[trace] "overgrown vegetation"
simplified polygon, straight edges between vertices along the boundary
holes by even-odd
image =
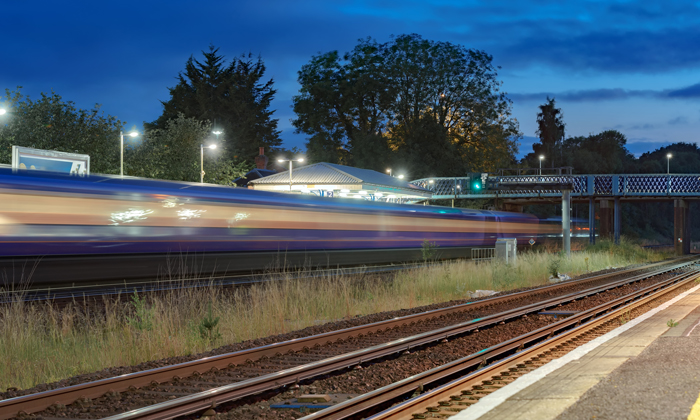
[[[272,282],[226,291],[216,287],[177,290],[157,297],[134,294],[126,304],[108,300],[96,311],[78,300],[61,309],[40,303],[26,304],[18,302],[0,307],[0,389],[11,387],[24,388],[114,366],[133,365],[149,360],[200,353],[221,345],[288,332],[334,320],[466,298],[467,292],[482,289],[500,291],[542,285],[548,282],[551,253],[520,253],[517,265],[460,261],[400,272],[392,280],[330,275],[324,278]],[[574,252],[570,259],[561,258],[559,271],[573,276],[591,270],[656,260],[664,256],[623,244],[619,247],[600,244],[592,251]]]
[[[437,258],[437,248],[439,247],[435,242],[431,242],[427,240],[423,240],[422,246],[421,250],[424,262],[432,261]]]

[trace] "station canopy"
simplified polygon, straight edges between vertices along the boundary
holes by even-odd
[[[262,178],[250,181],[247,187],[258,190],[287,193],[306,194],[329,197],[344,197],[378,201],[405,203],[413,203],[428,200],[432,195],[432,191],[411,184],[398,178],[375,171],[336,164],[322,162],[315,164],[293,168],[290,187],[290,175],[289,171],[282,172]]]

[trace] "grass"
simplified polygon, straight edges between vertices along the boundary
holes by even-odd
[[[329,321],[465,298],[467,292],[480,289],[503,291],[546,284],[549,276],[548,267],[557,262],[559,271],[572,276],[609,267],[659,260],[666,257],[624,242],[621,246],[603,244],[575,253],[568,260],[557,254],[538,252],[521,253],[515,266],[494,262],[477,263],[461,261],[402,271],[389,280],[371,279],[333,275],[313,280],[290,280],[258,284],[250,287],[224,291],[216,287],[174,291],[150,300],[135,294],[126,302],[107,301],[98,309],[77,301],[59,310],[45,303],[28,304],[17,302],[0,308],[0,391],[12,387],[21,389],[115,366],[134,365],[146,361],[175,356],[196,354],[223,345],[292,331]]]

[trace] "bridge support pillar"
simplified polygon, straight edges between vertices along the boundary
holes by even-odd
[[[614,241],[615,245],[620,243],[621,223],[621,215],[620,198],[616,197],[614,200]]]
[[[689,208],[689,202],[681,199],[676,199],[674,202],[674,247],[676,255],[685,255],[690,253],[690,226],[689,219],[690,215]]]
[[[612,221],[613,217],[612,208],[610,200],[600,200],[600,210],[599,214],[600,224],[600,239],[605,238],[610,239],[612,236]]]
[[[589,231],[589,244],[595,244],[595,231],[596,233],[595,224],[595,201],[593,197],[589,197],[589,219],[588,223]]]
[[[562,214],[563,246],[563,250],[568,258],[570,255],[570,190],[562,190]]]

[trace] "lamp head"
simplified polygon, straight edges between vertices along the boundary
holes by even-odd
[[[673,154],[669,153],[667,154],[667,158],[671,159],[670,158],[673,156],[671,155]]]
[[[221,132],[223,131],[218,130],[214,130],[216,131],[213,131],[213,134],[217,135],[217,136],[223,133]]]
[[[211,149],[216,149],[217,147],[217,145],[216,144],[212,144],[207,147]]]
[[[282,159],[278,159],[278,162],[282,163],[286,161],[287,160]]]
[[[296,160],[299,162],[304,162],[304,158],[300,158]]]
[[[539,160],[543,160],[545,158],[544,155],[540,155],[539,158]]]
[[[7,112],[6,109],[2,108],[0,108],[0,115],[4,115]]]
[[[400,179],[403,179],[404,177],[404,175],[402,174],[400,175],[398,175],[399,180]]]

